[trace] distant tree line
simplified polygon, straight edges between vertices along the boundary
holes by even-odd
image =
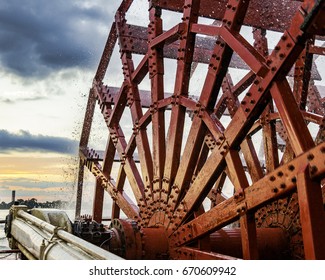
[[[68,202],[59,200],[42,202],[38,202],[36,198],[33,198],[25,200],[21,199],[17,199],[15,203],[19,203],[19,205],[26,205],[29,209],[36,208],[54,208],[59,209],[57,208],[65,209],[69,208],[70,203]],[[13,204],[13,202],[5,203],[7,202],[2,201],[0,204],[0,209],[9,209]]]

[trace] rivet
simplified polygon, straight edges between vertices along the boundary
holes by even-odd
[[[308,160],[310,161],[314,159],[314,155],[313,154],[309,154],[307,157]]]

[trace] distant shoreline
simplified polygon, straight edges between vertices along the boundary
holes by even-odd
[[[19,199],[14,202],[19,205],[25,205],[29,208],[48,208],[63,209],[61,208],[68,209],[73,209],[70,202],[59,200],[42,202],[38,202],[37,199],[33,198],[27,200]],[[0,210],[8,210],[15,203],[11,202],[7,203],[3,201],[1,202],[0,203]]]

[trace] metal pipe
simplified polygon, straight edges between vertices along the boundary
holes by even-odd
[[[94,259],[92,256],[84,252],[80,249],[74,246],[69,246],[68,249],[65,245],[66,243],[58,238],[53,237],[50,233],[43,231],[35,226],[28,223],[20,218],[18,218],[12,221],[11,228],[11,233],[15,240],[15,242],[19,244],[23,254],[29,259],[50,260],[89,260]]]
[[[17,211],[17,217],[20,217],[22,219],[15,219],[12,223],[12,234],[17,241],[22,244],[21,235],[26,235],[25,231],[26,232],[30,232],[35,239],[41,239],[36,242],[31,241],[34,247],[27,248],[31,252],[39,252],[43,249],[41,247],[45,237],[46,238],[57,237],[62,240],[70,244],[83,251],[83,255],[88,254],[94,259],[114,259],[116,260],[121,258],[92,244],[85,241],[67,232],[52,225],[33,216],[22,210]],[[31,233],[29,229],[31,225],[36,226],[32,229]],[[67,246],[61,242],[60,246]],[[58,246],[53,246],[52,250]],[[63,251],[61,247],[61,254],[64,250]],[[27,225],[25,221],[29,222]],[[85,256],[86,260],[88,258]],[[35,255],[36,253],[32,254]]]
[[[281,228],[257,228],[257,238],[258,250],[260,259],[284,259],[288,258],[289,247],[289,243],[285,231]],[[215,252],[227,255],[230,255],[238,258],[242,258],[242,251],[241,228],[230,228],[228,229],[223,229],[211,234],[210,237],[211,250]]]
[[[37,260],[33,255],[20,244],[17,245],[19,246],[17,246],[24,256],[29,260]]]

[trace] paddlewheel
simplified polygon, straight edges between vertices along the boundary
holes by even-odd
[[[127,259],[325,259],[325,242],[324,189],[325,168],[324,95],[316,62],[325,54],[323,45],[325,32],[325,0],[307,0],[303,1],[283,0],[262,1],[254,0],[194,0],[176,1],[150,0],[139,12],[147,15],[139,26],[127,21],[128,14],[137,1],[123,0],[117,11],[90,91],[80,143],[80,164],[77,197],[76,217],[80,218],[85,169],[89,169],[95,177],[93,208],[92,220],[98,223],[103,222],[103,213],[111,219],[110,225],[111,237],[103,247]],[[108,143],[100,149],[91,147],[90,141],[93,131],[93,119],[97,113],[102,115],[101,133]],[[110,60],[116,53],[121,64],[121,83],[116,86],[116,60]],[[105,85],[108,80],[113,84]]]

